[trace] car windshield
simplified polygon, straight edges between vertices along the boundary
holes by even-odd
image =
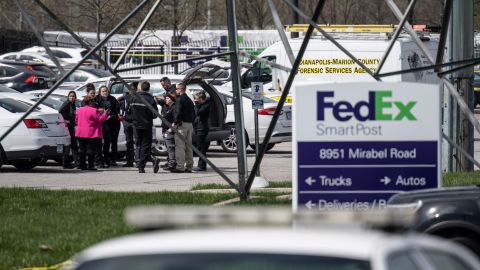
[[[368,261],[346,258],[299,255],[271,254],[252,254],[220,253],[202,253],[200,254],[173,254],[151,255],[143,255],[111,258],[93,261],[81,265],[77,270],[129,270],[133,269],[152,270],[254,270],[332,270],[336,269],[347,270],[370,270],[371,268]]]
[[[207,65],[197,69],[188,70],[190,71],[186,72],[185,71],[186,78],[190,79],[194,78],[209,79],[221,79],[228,78],[229,76],[229,71],[215,65]]]

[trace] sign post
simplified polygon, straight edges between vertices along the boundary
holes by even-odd
[[[257,157],[260,150],[259,143],[259,139],[258,116],[258,109],[264,109],[263,90],[263,82],[251,82],[252,96],[252,107],[254,110],[254,115],[255,137],[255,151]],[[267,187],[268,183],[265,178],[261,176],[260,172],[260,168],[256,171],[256,175],[252,184],[252,187],[259,188]]]
[[[367,210],[378,207],[383,208],[391,196],[397,193],[412,190],[438,187],[441,183],[440,150],[440,104],[439,85],[408,83],[374,83],[303,84],[296,87],[293,100],[294,115],[293,126],[294,135],[293,152],[293,211],[303,207],[313,210]]]

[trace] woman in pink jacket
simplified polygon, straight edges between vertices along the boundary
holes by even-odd
[[[95,99],[87,95],[84,100],[85,106],[77,109],[76,116],[76,127],[75,136],[78,138],[79,146],[80,170],[96,170],[94,163],[94,157],[96,152],[95,148],[97,139],[102,137],[102,123],[107,120],[108,110],[105,112],[102,110],[95,108]],[[88,157],[88,168],[86,164],[87,155]]]

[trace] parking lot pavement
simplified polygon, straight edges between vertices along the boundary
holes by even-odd
[[[5,165],[0,168],[0,187],[23,187],[34,188],[84,190],[140,192],[171,191],[188,191],[196,184],[218,183],[227,184],[221,177],[210,168],[206,172],[175,174],[161,170],[154,175],[151,162],[147,165],[145,174],[139,174],[135,168],[126,168],[118,167],[99,170],[95,172],[74,170],[66,170],[51,161],[44,166],[37,167],[28,172],[21,172],[9,165]],[[292,181],[292,164],[291,143],[277,144],[263,159],[261,170],[263,176],[269,181]],[[233,182],[238,183],[237,160],[235,154],[224,153],[219,146],[213,145],[207,155]],[[249,168],[254,162],[255,152],[248,150],[247,155]],[[199,158],[194,157],[195,164]],[[163,163],[165,157],[161,157]],[[124,162],[119,162],[120,166]]]

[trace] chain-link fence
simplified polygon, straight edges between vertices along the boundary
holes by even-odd
[[[118,68],[121,69],[141,66],[149,64],[159,63],[187,59],[192,57],[205,56],[229,51],[226,42],[226,37],[213,40],[196,40],[181,44],[180,46],[172,46],[172,42],[158,39],[146,39],[136,43],[136,46],[132,47]],[[176,74],[211,59],[208,58],[203,60],[190,61],[178,64],[131,71],[120,73],[125,75],[132,74]],[[102,49],[102,56],[108,64],[114,66],[127,46],[130,41],[130,38],[120,38],[109,41]],[[239,46],[241,50],[245,50],[252,55],[258,55],[267,47],[278,41],[274,39],[269,40],[243,40]],[[71,36],[52,33],[45,33],[45,39],[48,44],[52,46],[69,47],[81,47]],[[92,37],[84,37],[85,41],[91,44],[96,44],[96,38]]]

